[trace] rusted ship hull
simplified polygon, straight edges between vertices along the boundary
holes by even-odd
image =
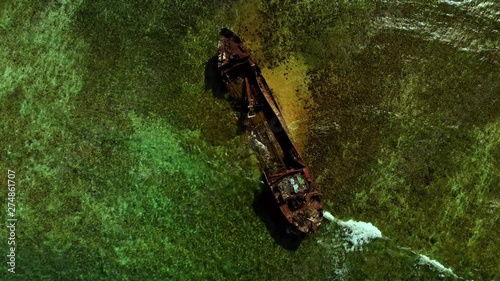
[[[283,119],[280,109],[256,63],[251,59],[249,50],[245,48],[241,39],[228,29],[222,28],[220,35],[218,58],[218,68],[224,82],[229,86],[240,83],[243,89],[242,91],[237,90],[236,94],[247,106],[247,118],[248,130],[260,159],[260,163],[267,183],[281,211],[291,225],[301,233],[312,233],[317,231],[323,219],[323,213],[320,193],[315,186],[309,172],[294,143]]]

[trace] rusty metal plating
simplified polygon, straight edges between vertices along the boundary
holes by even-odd
[[[281,211],[291,225],[301,233],[313,233],[317,231],[323,219],[323,209],[321,201],[321,194],[316,188],[308,170],[297,148],[293,142],[289,131],[286,126],[279,107],[258,66],[250,57],[251,53],[243,44],[242,40],[229,29],[223,28],[220,33],[220,37],[218,49],[218,68],[223,81],[228,86],[241,84],[242,91],[235,94],[247,105],[246,118],[249,132],[260,159],[260,164],[267,183]]]

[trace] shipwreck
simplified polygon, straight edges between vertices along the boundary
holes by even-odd
[[[279,106],[274,97],[259,68],[252,59],[250,50],[245,47],[241,39],[227,28],[223,28],[220,33],[218,49],[218,70],[223,81],[230,89],[242,89],[231,92],[244,106],[242,112],[249,136],[259,157],[261,167],[266,183],[282,213],[296,232],[304,234],[313,233],[317,231],[323,219],[323,210],[320,193],[314,184],[308,169],[297,148],[286,125]]]

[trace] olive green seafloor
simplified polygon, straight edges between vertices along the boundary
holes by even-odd
[[[500,30],[494,11],[500,11],[498,4],[487,4],[488,11],[443,3],[422,1],[376,4],[360,1],[308,4],[289,1],[224,5],[215,1],[152,1],[139,4],[116,1],[83,1],[0,2],[0,60],[1,170],[15,169],[17,177],[17,272],[15,276],[2,269],[0,280],[413,280],[454,279],[450,275],[420,264],[416,252],[435,258],[463,277],[477,280],[498,278],[498,229],[498,145],[500,136],[498,104],[498,38],[492,30]],[[263,68],[286,69],[286,58],[292,56],[307,63],[309,92],[315,104],[308,108],[310,121],[305,155],[325,196],[325,207],[338,217],[369,221],[376,225],[388,239],[374,241],[362,251],[347,252],[341,232],[334,223],[325,223],[320,232],[304,240],[297,252],[278,246],[252,208],[255,196],[261,189],[258,166],[246,138],[237,134],[237,125],[227,101],[214,98],[204,85],[205,62],[215,54],[219,28],[224,26],[235,29],[255,51],[255,58]],[[0,210],[6,210],[6,199],[1,196]],[[1,244],[2,253],[7,253],[7,241]],[[8,237],[4,227],[0,236]]]

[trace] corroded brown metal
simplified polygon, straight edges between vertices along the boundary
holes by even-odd
[[[244,93],[237,93],[241,99],[245,101],[248,107],[247,114],[248,131],[259,157],[261,167],[268,185],[281,211],[291,225],[301,233],[312,233],[317,231],[323,219],[323,210],[321,200],[321,194],[316,188],[308,170],[296,146],[292,141],[291,134],[287,128],[278,105],[259,68],[250,56],[250,52],[243,44],[242,40],[230,30],[223,28],[220,33],[218,56],[218,68],[224,83],[229,86],[240,83],[243,85]]]

